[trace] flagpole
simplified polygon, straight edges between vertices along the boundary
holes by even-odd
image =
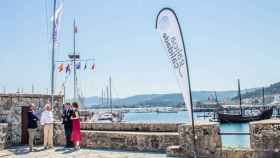
[[[55,18],[56,6],[56,0],[54,0],[53,9],[53,23],[52,38],[52,53],[51,68],[51,106],[55,105],[54,104],[54,80],[55,64],[55,33],[56,35],[55,30],[56,32],[55,20],[56,16]]]
[[[74,19],[73,26],[73,32],[74,36],[73,41],[73,49],[74,53],[73,51],[74,57],[73,59],[74,63],[74,101],[76,101],[77,93],[76,95],[77,91],[77,83],[76,68],[76,32],[75,30],[76,24]]]

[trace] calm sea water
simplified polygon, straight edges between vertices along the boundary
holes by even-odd
[[[188,121],[190,121],[188,116],[188,112],[184,111],[180,111],[182,112],[174,113],[158,113],[154,112],[144,113],[138,113],[130,112],[125,114],[124,117],[124,122],[145,123],[184,123]],[[223,135],[222,138],[222,143],[224,147],[249,147],[250,140],[249,135]],[[249,132],[249,127],[248,123],[243,123],[241,124],[220,124],[221,133],[222,132]],[[200,117],[204,115],[204,113],[202,112],[196,112],[198,113],[194,113],[195,119],[196,120],[207,120],[210,118],[208,117]]]

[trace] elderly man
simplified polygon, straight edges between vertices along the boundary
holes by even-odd
[[[28,117],[28,129],[29,141],[29,145],[30,151],[33,151],[33,148],[34,138],[36,134],[36,130],[38,127],[37,122],[39,119],[35,114],[35,106],[36,105],[32,104],[29,106]]]
[[[54,120],[52,111],[51,110],[51,105],[46,103],[44,112],[42,112],[41,119],[40,121],[42,126],[43,126],[44,132],[44,147],[45,149],[50,148],[54,147],[53,146],[53,124]]]

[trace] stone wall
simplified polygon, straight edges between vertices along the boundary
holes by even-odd
[[[41,115],[40,114],[43,110],[45,104],[51,99],[51,95],[31,94],[0,94],[0,122],[7,123],[8,123],[8,127],[7,142],[9,144],[16,145],[21,143],[22,125],[22,117],[21,115],[22,111],[22,107],[27,106],[29,106],[33,102],[36,106],[36,110],[39,117]],[[59,119],[61,115],[62,96],[55,96],[56,103],[53,107],[54,115],[56,119]],[[38,130],[37,139],[38,144],[42,142],[41,137],[42,139],[40,127]]]
[[[121,123],[96,123],[82,122],[81,125],[82,141],[81,143],[82,147],[95,148],[118,149],[130,150],[135,151],[165,151],[168,146],[175,145],[179,145],[179,135],[177,131],[178,125],[174,124],[143,124]],[[56,123],[54,129],[55,133],[54,138],[55,145],[65,145],[65,139],[63,125],[60,123]]]
[[[125,150],[148,151],[166,151],[169,156],[191,157],[192,153],[192,128],[191,124],[178,125],[174,124],[140,124],[118,123],[117,124],[111,123],[97,123],[81,122],[82,134],[82,147],[95,148],[120,149]],[[241,149],[237,148],[222,148],[221,139],[219,135],[219,127],[217,123],[203,122],[196,122],[195,126],[197,147],[199,155],[208,158],[280,158],[280,152],[278,151],[279,145],[279,138],[278,125],[280,124],[280,120],[267,120],[250,123],[251,141],[252,148],[245,148]],[[63,126],[61,123],[55,123],[55,130],[54,141],[56,145],[64,145],[65,142]],[[176,132],[177,126],[178,128],[178,132]]]
[[[261,150],[257,151],[252,149],[240,149],[234,148],[230,149],[222,149],[220,157],[216,157],[218,158],[278,158],[280,157],[280,153],[279,152],[267,151]]]
[[[168,146],[172,145],[177,144],[179,140],[178,133],[170,132],[133,132],[113,131],[82,131],[82,136],[83,140],[81,144],[84,147],[95,148],[118,149],[122,150],[141,151],[153,151],[157,152],[161,151],[164,152]]]
[[[163,123],[155,123],[151,124],[145,123],[98,123],[86,122],[82,122],[81,125],[81,129],[84,130],[88,130],[107,131],[133,131],[152,132],[178,132],[178,130],[179,124]]]
[[[220,131],[219,126],[217,123],[203,122],[195,122],[196,145],[197,152],[201,155],[206,156],[209,158],[216,158],[217,156],[218,151],[221,150],[222,145],[221,140],[221,138],[219,134]],[[187,156],[191,156],[192,155],[193,145],[193,129],[191,124],[184,124],[179,127],[179,140],[180,148],[182,148],[183,155]]]
[[[252,122],[250,124],[250,138],[251,148],[255,150],[261,150],[274,151],[279,152],[280,150],[280,120],[278,119],[272,119],[268,120],[264,120],[262,121]]]
[[[10,145],[11,144],[8,144],[7,140],[8,128],[8,124],[6,123],[0,123],[0,150],[1,150]]]
[[[62,123],[60,122],[55,122],[54,125],[54,135],[53,139],[54,141],[54,145],[60,146],[64,146],[66,141],[65,140],[64,127]]]

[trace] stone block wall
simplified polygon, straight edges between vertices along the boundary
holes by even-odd
[[[36,106],[36,110],[39,117],[44,108],[44,105],[49,101],[51,97],[50,95],[32,94],[0,94],[0,122],[7,123],[8,123],[8,127],[7,142],[9,144],[16,145],[21,143],[22,125],[22,117],[21,115],[22,111],[22,107],[31,105],[29,104],[33,102]],[[55,96],[56,104],[53,106],[54,116],[56,119],[60,119],[61,113],[62,97],[64,96]],[[39,127],[37,137],[38,143],[42,142],[41,130]]]
[[[6,147],[10,145],[8,143],[7,140],[8,128],[8,124],[6,123],[0,123],[0,150],[2,150]]]
[[[81,129],[83,130],[87,130],[106,131],[133,131],[152,132],[178,132],[178,130],[179,124],[163,123],[155,123],[151,124],[145,123],[98,123],[86,122],[82,122],[81,125]]]
[[[250,123],[250,140],[251,148],[255,150],[261,150],[274,151],[279,152],[280,150],[280,119],[268,119],[270,120],[265,120],[261,121],[253,122]]]
[[[217,155],[221,149],[222,148],[221,137],[219,134],[220,131],[219,126],[217,123],[203,122],[195,122],[196,143],[196,148],[198,153],[202,156],[206,156],[209,158],[214,158],[218,157]],[[193,129],[191,124],[184,124],[179,127],[179,138],[180,142],[179,143],[183,150],[186,156],[190,156],[192,155],[193,145]]]
[[[178,132],[165,131],[166,127],[172,127],[172,125],[164,124],[138,124],[138,128],[136,125],[126,124],[120,128],[121,124],[116,124],[110,123],[106,124],[94,123],[82,123],[82,147],[96,148],[119,149],[141,151],[164,151],[168,147],[167,154],[171,156],[192,157],[192,128],[191,124],[186,124],[178,126]],[[280,158],[280,153],[278,149],[280,145],[278,128],[280,123],[280,119],[276,120],[271,120],[259,121],[250,123],[251,141],[251,148],[237,149],[239,148],[222,148],[221,139],[219,135],[219,127],[217,123],[203,122],[196,122],[195,128],[196,134],[197,147],[199,155],[208,158]],[[55,131],[54,142],[58,145],[64,145],[64,134],[63,125],[59,123],[55,125]],[[177,128],[174,124],[172,131]],[[139,130],[143,128],[143,131]]]
[[[176,144],[178,144],[179,140],[178,133],[160,132],[134,132],[114,131],[82,131],[82,138],[83,140],[81,144],[83,147],[96,148],[117,149],[121,150],[142,151],[152,151],[157,152],[161,151],[164,152],[168,146]]]
[[[95,148],[120,149],[136,151],[164,151],[168,146],[175,145],[179,145],[179,135],[177,131],[177,125],[165,124],[139,124],[121,123],[123,124],[115,123],[97,123],[81,122],[82,135],[82,139],[81,143],[82,147]],[[65,139],[63,125],[60,123],[55,123],[54,130],[54,141],[55,145],[65,145]]]
[[[62,123],[60,122],[55,122],[54,125],[54,135],[53,139],[54,145],[61,146],[65,145],[66,140],[65,142],[65,140],[64,127]]]

